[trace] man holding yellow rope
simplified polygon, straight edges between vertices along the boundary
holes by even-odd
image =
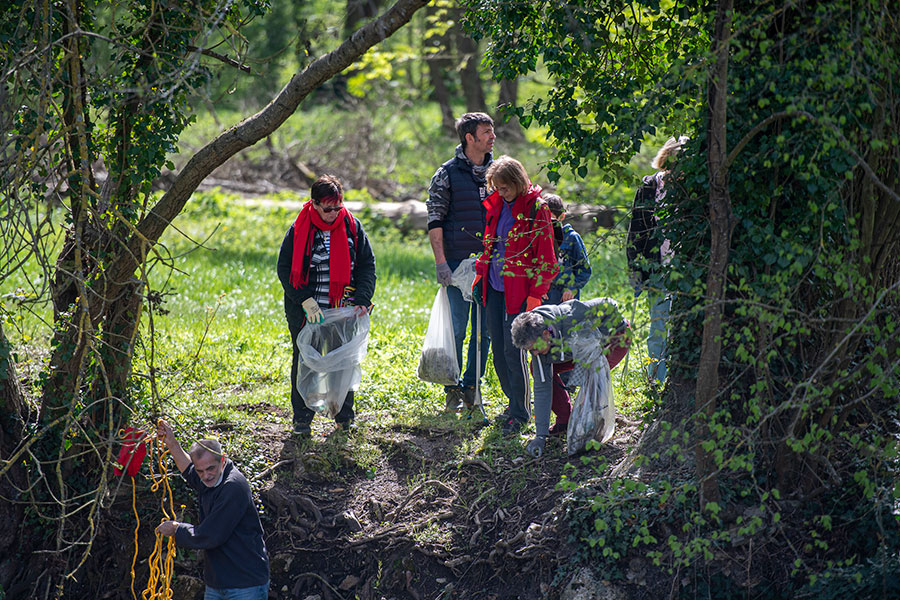
[[[166,421],[159,419],[157,435],[163,440],[183,477],[197,493],[199,504],[199,523],[195,525],[174,521],[164,521],[155,530],[163,536],[173,536],[177,546],[204,550],[204,579],[206,586],[204,600],[267,600],[269,584],[269,566],[262,528],[247,479],[224,454],[220,443],[214,439],[198,440],[186,454],[176,439],[172,428]]]

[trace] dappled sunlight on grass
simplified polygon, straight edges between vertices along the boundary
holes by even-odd
[[[163,304],[143,313],[144,331],[148,331],[151,317],[156,335],[151,354],[162,411],[183,421],[183,426],[204,429],[218,423],[236,423],[242,429],[248,419],[263,419],[289,432],[291,416],[289,379],[291,348],[283,307],[282,290],[275,271],[278,248],[295,214],[273,205],[252,205],[213,191],[201,194],[189,212],[179,218],[178,227],[185,234],[166,232],[165,251],[178,257],[176,271],[155,263],[150,276],[151,288],[163,291]],[[426,235],[411,239],[384,227],[375,227],[371,239],[376,256],[378,277],[367,356],[362,367],[362,383],[355,396],[359,427],[372,433],[393,427],[462,433],[457,458],[477,457],[491,464],[495,459],[510,460],[521,457],[523,444],[534,431],[530,423],[521,434],[505,440],[492,420],[508,405],[489,360],[482,391],[489,423],[483,423],[482,414],[445,415],[443,386],[420,381],[416,374],[420,351],[436,290],[433,259]],[[617,408],[627,418],[638,419],[653,407],[646,389],[645,367],[646,304],[641,297],[635,303],[628,283],[620,236],[586,236],[595,273],[581,297],[612,296],[634,324],[636,336],[625,373],[624,362],[612,372]],[[136,353],[138,372],[149,372],[151,351],[145,334]],[[371,445],[354,442],[344,449],[359,458],[358,464],[374,461]],[[334,425],[316,418],[314,432]],[[186,238],[204,241],[200,248]]]

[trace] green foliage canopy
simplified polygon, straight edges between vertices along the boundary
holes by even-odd
[[[706,75],[701,64],[710,42],[704,25],[708,17],[694,3],[677,1],[547,2],[507,2],[500,0],[471,1],[468,6],[479,15],[469,21],[479,36],[489,36],[486,56],[497,78],[512,78],[535,70],[542,63],[555,83],[551,92],[515,110],[524,127],[533,122],[549,127],[553,144],[559,149],[556,159],[549,164],[551,181],[559,177],[553,173],[565,164],[583,177],[592,161],[613,180],[638,150],[645,137],[660,131],[684,131],[700,107]]]

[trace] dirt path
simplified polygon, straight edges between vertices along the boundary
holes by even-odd
[[[489,459],[473,457],[453,461],[458,446],[474,433],[475,425],[460,426],[448,419],[446,428],[381,428],[374,422],[363,422],[350,439],[317,418],[313,438],[299,443],[280,426],[258,422],[255,435],[273,469],[255,475],[266,514],[264,525],[272,564],[272,597],[285,598],[435,599],[534,599],[552,596],[558,567],[568,562],[573,550],[565,543],[564,492],[555,488],[567,461],[563,439],[551,439],[546,456],[538,461],[521,454],[508,458],[495,454]],[[619,461],[637,428],[621,424],[616,439],[600,451],[610,464]],[[379,458],[367,465],[353,459],[361,444],[371,444]],[[585,481],[594,473],[587,466],[572,476]]]

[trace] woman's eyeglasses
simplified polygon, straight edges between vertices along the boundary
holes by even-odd
[[[339,211],[343,208],[343,204],[339,204],[335,206],[323,206],[320,202],[316,201],[313,203],[320,208],[325,214]]]

